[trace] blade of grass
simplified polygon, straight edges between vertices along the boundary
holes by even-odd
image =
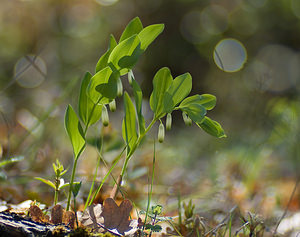
[[[104,183],[108,177],[111,173],[114,168],[122,156],[124,152],[127,148],[127,146],[125,146],[122,151],[117,157],[115,160],[114,164],[112,166],[103,179],[100,185],[95,192],[93,196],[88,205],[91,205],[95,199],[102,187]]]
[[[287,205],[284,212],[280,218],[277,223],[274,231],[273,234],[275,237],[278,228],[282,220],[285,216],[287,212],[291,202],[294,196],[297,189],[298,185],[300,181],[300,177],[299,177],[296,182],[291,195],[290,197]]]
[[[150,209],[150,204],[152,196],[152,191],[154,179],[154,175],[155,163],[155,159],[156,159],[155,155],[156,151],[155,146],[155,139],[154,142],[154,147],[153,158],[152,173],[151,182],[150,189],[150,193],[149,191],[149,187],[148,190],[148,200],[146,213],[143,227],[143,231],[144,231],[146,223],[148,217],[149,207]]]
[[[101,144],[100,151],[98,153],[98,158],[96,166],[94,175],[90,189],[88,197],[85,204],[84,209],[84,211],[87,207],[93,191],[95,182],[97,176],[97,172],[100,165],[100,163],[102,156],[101,156],[103,144],[103,131],[101,134]],[[97,150],[98,152],[98,149]]]

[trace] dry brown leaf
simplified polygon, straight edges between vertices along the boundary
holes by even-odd
[[[49,217],[45,215],[44,214],[41,209],[37,206],[36,205],[32,205],[29,209],[29,212],[31,217],[33,221],[38,222],[47,222],[49,221]]]
[[[75,223],[75,215],[73,211],[64,211],[63,214],[62,218],[62,222],[67,225],[71,228],[74,229]]]
[[[138,223],[136,220],[129,220],[129,216],[132,209],[132,203],[128,200],[123,200],[119,207],[112,198],[107,198],[104,202],[103,206],[99,204],[90,206],[83,214],[81,218],[81,223],[86,226],[91,228],[96,229],[100,232],[109,231],[115,234],[124,235],[130,235],[137,231],[137,227]]]
[[[131,230],[129,216],[132,209],[132,203],[128,200],[123,200],[119,207],[112,198],[107,198],[104,202],[104,206],[103,208],[102,215],[104,219],[104,226],[110,230],[115,229],[121,234],[123,234],[128,231]]]
[[[51,222],[54,224],[60,224],[62,223],[63,213],[63,209],[61,205],[59,204],[58,204],[54,206],[51,211]]]
[[[104,220],[102,216],[101,217],[102,211],[102,205],[100,204],[96,204],[98,205],[92,204],[94,205],[89,206],[83,213],[80,219],[81,224],[87,227],[95,229],[98,229],[99,227],[97,223],[103,224],[104,222]],[[97,231],[102,232],[105,230],[101,228],[102,229]]]

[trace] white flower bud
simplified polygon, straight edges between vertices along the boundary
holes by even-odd
[[[104,126],[108,126],[109,122],[109,117],[107,109],[105,105],[104,105],[102,109],[102,122]]]
[[[182,112],[182,115],[184,122],[187,126],[191,126],[192,125],[192,121],[185,112]]]
[[[158,136],[158,140],[161,144],[164,140],[165,134],[165,129],[163,123],[160,123],[159,127]]]
[[[131,69],[128,73],[128,81],[130,85],[132,85],[132,81],[134,78],[134,76],[132,71]]]
[[[172,117],[171,113],[169,113],[167,114],[166,123],[166,130],[171,130],[172,122]]]
[[[117,83],[117,96],[120,97],[122,96],[123,92],[123,87],[122,82],[120,78],[118,78]]]
[[[113,100],[109,103],[109,107],[111,112],[115,112],[116,110],[116,103],[115,99]]]

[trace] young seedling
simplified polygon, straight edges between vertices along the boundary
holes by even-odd
[[[185,122],[189,124],[194,123],[208,133],[216,137],[225,137],[225,134],[220,124],[206,116],[207,111],[213,109],[216,103],[216,97],[212,95],[208,94],[188,96],[192,88],[192,76],[188,73],[177,76],[174,80],[169,69],[165,67],[159,70],[155,75],[153,81],[153,91],[150,98],[150,106],[153,113],[152,121],[147,126],[142,112],[142,105],[143,93],[138,83],[135,79],[132,69],[142,54],[146,51],[148,47],[162,32],[164,28],[164,24],[156,24],[144,27],[137,16],[127,25],[118,42],[112,34],[110,37],[108,49],[100,58],[96,66],[95,74],[86,73],[81,85],[79,100],[78,117],[71,105],[68,105],[65,116],[65,126],[73,147],[74,159],[67,205],[67,210],[69,210],[77,162],[87,143],[86,138],[87,132],[89,127],[99,121],[101,117],[104,126],[109,123],[107,107],[108,105],[112,111],[115,110],[115,98],[122,95],[124,103],[124,118],[122,124],[122,134],[125,144],[126,153],[122,169],[114,188],[115,192],[111,196],[114,198],[125,174],[129,161],[143,139],[156,122],[160,121],[158,139],[162,143],[165,135],[164,126],[162,122],[163,117],[167,116],[167,129],[171,129],[171,115],[174,110],[182,110]],[[91,205],[101,188],[103,183],[122,156],[124,149],[116,158],[114,163],[91,199],[89,194],[86,204]],[[133,92],[133,99],[126,91],[123,93],[123,83],[120,77],[128,73],[128,80]]]
[[[161,216],[162,211],[163,207],[160,205],[154,205],[156,206],[152,206],[150,211],[147,212],[147,213],[143,211],[140,211],[140,214],[146,214],[151,219],[150,222],[146,223],[146,219],[143,228],[143,230],[150,230],[149,237],[151,237],[153,232],[160,232],[162,229],[161,225],[158,224],[159,222],[172,221],[172,219],[171,217],[167,217]]]
[[[55,179],[54,183],[51,181],[43,178],[37,177],[34,178],[48,185],[53,188],[55,192],[54,197],[54,205],[56,205],[58,201],[58,199],[59,191],[64,188],[70,185],[68,184],[70,183],[64,183],[64,179],[62,178],[61,178],[67,171],[68,170],[64,170],[64,168],[62,164],[60,163],[58,159],[57,158],[56,163],[53,163],[53,169],[55,173]]]

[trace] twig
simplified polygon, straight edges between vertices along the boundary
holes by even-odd
[[[290,197],[287,205],[284,212],[281,217],[278,221],[277,223],[274,231],[273,233],[274,237],[276,233],[279,226],[279,225],[287,213],[288,209],[297,189],[298,185],[300,181],[300,177],[298,177],[294,187],[292,193]]]
[[[249,225],[249,222],[248,221],[246,222],[236,231],[234,236],[238,236],[237,235],[245,226]]]

